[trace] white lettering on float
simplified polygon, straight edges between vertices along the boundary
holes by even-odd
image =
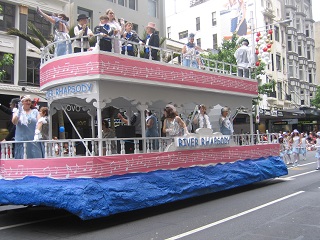
[[[189,136],[181,137],[176,137],[175,139],[175,143],[176,147],[181,148],[186,148],[190,149],[200,147],[218,146],[225,145],[229,145],[230,143],[230,136],[226,135],[222,135],[224,136],[217,136],[209,137],[211,136],[201,137],[187,137]]]
[[[66,85],[61,86],[48,90],[46,94],[46,97],[48,100],[55,99],[63,98],[77,95],[88,94],[92,93],[95,85],[96,84],[92,83],[86,82],[88,83],[82,83]]]
[[[79,112],[83,109],[79,106],[75,105],[67,105],[66,107],[66,111],[71,112]]]

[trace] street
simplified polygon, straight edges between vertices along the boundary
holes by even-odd
[[[304,239],[320,239],[320,171],[316,171],[315,152],[307,152],[307,161],[301,161],[298,167],[289,167],[289,175],[239,188],[173,203],[158,207],[120,214],[101,219],[83,221],[65,211],[45,207],[7,206],[0,206],[0,240],[8,240],[24,239],[29,240],[45,239],[49,240],[72,239],[82,240],[89,239],[132,240],[175,239],[210,240],[214,239],[221,240],[239,239],[243,240]]]

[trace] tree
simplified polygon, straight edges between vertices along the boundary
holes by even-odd
[[[12,66],[13,64],[14,63],[12,54],[6,53],[6,55],[5,53],[0,61],[0,82],[2,82],[5,77],[7,73],[6,72],[3,68],[5,66]]]
[[[320,86],[317,86],[317,90],[316,93],[315,98],[311,100],[311,105],[314,106],[319,109],[320,107]]]

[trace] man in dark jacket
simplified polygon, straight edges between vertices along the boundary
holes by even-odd
[[[156,27],[155,23],[151,22],[149,22],[146,28],[147,38],[143,41],[146,45],[154,47],[159,47],[160,41],[160,40],[157,30],[156,32]],[[158,60],[158,56],[157,55],[159,50],[153,48],[145,47],[144,52],[145,50],[145,58],[149,59],[150,53],[151,52],[152,61],[153,60]]]

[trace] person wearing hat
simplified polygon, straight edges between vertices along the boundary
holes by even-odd
[[[233,125],[228,115],[230,110],[228,107],[223,107],[221,110],[221,115],[219,119],[220,132],[224,135],[232,135],[234,131],[233,129]]]
[[[243,77],[249,78],[249,69],[253,66],[254,60],[253,62],[253,57],[251,49],[248,45],[249,45],[249,41],[247,39],[243,39],[242,42],[242,46],[237,49],[234,54],[234,56],[236,59],[237,64],[238,68],[238,76]]]
[[[18,104],[18,108],[13,109],[12,123],[16,126],[15,137],[15,141],[34,141],[34,134],[36,129],[36,125],[40,117],[39,113],[37,109],[31,109],[32,101],[30,95],[26,95],[21,98],[21,102]],[[24,159],[24,152],[26,151],[27,158],[42,158],[43,156],[41,148],[41,144],[38,142],[28,142],[26,145],[26,149],[24,149],[24,143],[15,143],[15,148],[14,155],[15,159]]]
[[[82,52],[86,52],[90,47],[89,41],[89,37],[91,37],[93,36],[93,32],[92,31],[88,26],[88,17],[84,14],[80,14],[77,19],[78,23],[74,28],[74,33],[75,37],[77,37],[76,41],[74,41],[74,53]]]
[[[158,50],[151,47],[156,47],[158,48],[160,43],[160,39],[157,31],[156,30],[156,24],[150,21],[146,27],[146,31],[147,35],[145,40],[142,41],[142,43],[146,45],[144,49],[144,57],[147,59],[151,58],[150,57],[150,52],[152,60],[158,60]]]
[[[5,106],[0,103],[0,110],[1,110],[8,115],[12,116],[12,110],[17,107],[20,100],[19,98],[15,98],[11,99],[11,100],[9,104],[10,106],[10,108],[9,108]],[[15,136],[15,132],[16,128],[14,124],[10,121],[7,126],[8,132],[8,134],[6,136],[2,141],[13,141]]]
[[[72,53],[72,49],[70,40],[69,31],[69,27],[68,23],[69,19],[65,14],[59,14],[50,16],[45,13],[38,7],[37,8],[37,13],[46,20],[54,25],[54,41],[62,41],[55,44],[55,56],[59,56]]]
[[[192,67],[192,68],[196,68],[198,69],[201,64],[199,54],[199,52],[203,50],[199,47],[195,45],[194,40],[195,34],[191,33],[190,32],[188,39],[188,43],[182,47],[182,54],[183,60],[182,62],[183,66]]]

